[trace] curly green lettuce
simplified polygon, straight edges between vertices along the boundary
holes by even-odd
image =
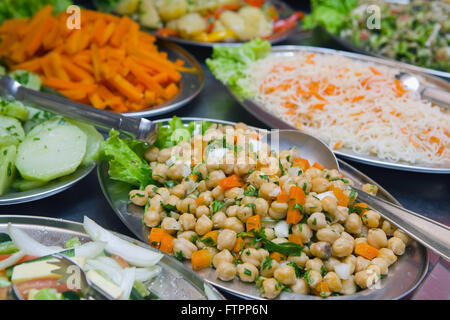
[[[219,81],[225,84],[238,96],[242,98],[252,97],[255,94],[252,88],[245,80],[246,76],[245,71],[249,64],[260,59],[264,58],[270,53],[271,47],[270,43],[267,40],[256,39],[238,46],[231,47],[227,46],[214,46],[212,57],[207,59],[206,62],[209,68]]]
[[[54,14],[56,14],[66,10],[68,6],[72,5],[74,3],[69,0],[0,0],[0,25],[2,24],[3,20],[15,18],[30,17],[34,15],[38,10],[44,6],[49,4],[54,7]]]

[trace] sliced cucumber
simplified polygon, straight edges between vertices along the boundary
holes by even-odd
[[[11,145],[0,149],[0,195],[2,195],[8,191],[11,185],[15,175],[15,169],[16,153],[17,149],[15,145]]]
[[[17,119],[0,115],[0,147],[4,147],[10,145],[16,145],[25,139],[25,134],[21,124]]]
[[[26,108],[28,109],[29,113],[28,118],[24,123],[23,127],[25,131],[26,132],[30,132],[33,128],[42,123],[49,120],[54,118],[58,116],[57,115],[47,111],[37,109],[33,107],[27,106]]]
[[[87,138],[85,133],[76,126],[67,122],[56,122],[51,120],[40,125],[42,130],[32,135],[28,135],[23,142],[19,145],[16,162],[16,166],[23,178],[27,180],[48,181],[73,173],[81,163],[86,153]]]
[[[12,188],[17,190],[20,191],[26,191],[41,187],[47,184],[47,182],[45,181],[35,181],[20,179],[16,179],[12,184]]]
[[[12,117],[20,120],[23,121],[27,120],[28,116],[28,110],[21,102],[13,100],[9,101],[10,100],[4,100],[0,99],[0,115],[2,115]]]
[[[86,134],[87,138],[87,142],[86,153],[84,158],[81,164],[88,164],[98,160],[98,158],[100,151],[101,144],[104,140],[103,136],[92,126],[85,123],[73,120],[69,120],[69,122],[75,125],[79,128]]]
[[[18,82],[23,86],[30,89],[38,91],[40,90],[42,82],[38,75],[24,70],[16,70],[8,75],[10,76],[10,77]]]
[[[45,121],[42,122],[34,127],[27,133],[26,137],[35,137],[44,130],[51,131],[61,125],[63,125],[67,123],[68,122],[64,119],[60,117],[55,117],[55,118]]]

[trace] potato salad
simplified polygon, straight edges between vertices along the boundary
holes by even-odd
[[[180,119],[173,119],[166,128],[161,127],[157,143],[143,153],[143,164],[150,168],[151,182],[129,192],[131,204],[145,208],[143,223],[150,228],[149,244],[180,259],[190,259],[194,270],[213,267],[219,280],[254,283],[259,289],[261,297],[273,299],[285,291],[306,295],[310,294],[324,297],[353,294],[360,290],[376,287],[377,283],[388,275],[389,268],[405,250],[409,240],[406,234],[381,218],[379,213],[357,202],[357,193],[350,188],[353,182],[334,169],[330,170],[317,163],[312,163],[294,148],[287,150],[272,150],[262,139],[262,133],[242,123],[227,126],[207,123],[182,125]],[[375,196],[378,186],[366,184],[362,190]],[[119,169],[114,168],[112,175],[118,174]]]

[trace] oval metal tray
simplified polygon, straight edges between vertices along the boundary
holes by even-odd
[[[416,67],[406,64],[390,60],[343,51],[325,48],[305,46],[289,46],[276,46],[272,48],[272,53],[279,55],[292,55],[296,52],[304,51],[322,54],[338,55],[365,62],[370,62],[406,71],[412,74],[420,75],[428,85],[439,87],[450,92],[450,82],[441,79],[430,75],[419,72]],[[450,173],[450,163],[441,165],[423,164],[412,164],[405,162],[395,162],[381,159],[373,155],[363,154],[356,153],[350,149],[342,148],[341,149],[332,151],[338,156],[350,159],[351,160],[371,165],[399,170],[429,173],[435,173],[446,174]],[[256,103],[250,99],[242,99],[237,96],[226,86],[231,95],[249,112],[265,124],[272,128],[298,130],[275,115],[268,112]]]
[[[7,193],[1,196],[0,197],[0,205],[9,205],[22,203],[29,202],[42,199],[56,194],[61,192],[69,188],[81,180],[89,174],[95,167],[97,163],[92,163],[91,165],[87,165],[81,166],[72,174],[55,180],[44,186],[27,191],[19,192],[20,191]]]
[[[158,264],[162,269],[162,273],[149,284],[149,290],[163,300],[203,300],[208,299],[223,300],[224,298],[220,293],[201,279],[192,271],[185,267],[178,261],[175,258],[165,255]],[[81,242],[86,242],[90,240],[89,236],[85,233],[82,224],[66,220],[32,216],[4,215],[0,215],[0,233],[6,233],[8,223],[12,223],[27,233],[42,244],[50,246],[63,246],[67,240],[73,237],[79,237]],[[150,250],[154,251],[156,250],[148,245],[126,236],[115,233],[121,238]]]
[[[328,299],[399,299],[409,294],[419,285],[427,273],[428,265],[428,257],[426,248],[414,241],[407,249],[405,254],[401,257],[395,265],[390,267],[388,277],[380,282],[380,286],[375,290],[364,290],[354,295],[334,297]],[[104,195],[114,211],[126,226],[142,241],[148,242],[149,228],[142,225],[142,219],[144,212],[143,208],[128,202],[128,194],[132,187],[127,184],[111,180],[108,175],[108,164],[102,161],[98,167],[98,177]],[[226,282],[216,279],[214,269],[204,269],[197,272],[198,275],[218,288],[243,299],[261,299],[255,285],[242,282],[236,279],[230,282]],[[359,171],[343,161],[339,160],[341,170],[346,176],[355,182],[355,186],[360,187],[365,183],[369,183],[377,185],[379,189],[378,196],[395,204],[401,205],[396,199],[374,181]],[[322,299],[314,296],[308,296],[289,293],[283,293],[279,298],[284,300],[307,299]],[[214,123],[234,125],[233,122],[196,118],[182,118],[183,122],[207,120]],[[190,261],[184,261],[186,267],[191,268]],[[158,121],[164,123],[171,119],[163,119]]]

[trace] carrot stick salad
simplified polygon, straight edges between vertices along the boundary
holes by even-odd
[[[30,18],[6,19],[0,27],[0,59],[5,61],[12,70],[22,69],[36,73],[41,77],[43,84],[57,91],[72,100],[102,109],[107,109],[119,112],[131,112],[138,111],[161,104],[177,95],[182,71],[189,71],[181,60],[173,61],[168,60],[167,53],[158,51],[154,36],[139,30],[139,25],[127,17],[120,17],[88,10],[81,10],[81,29],[69,29],[67,25],[68,15],[64,12],[54,16],[52,6],[48,5],[42,8]]]
[[[270,54],[270,44],[259,39],[246,44],[239,48],[215,48],[212,58],[206,62],[218,79],[227,84],[235,93],[252,99],[269,112],[278,115],[284,120],[297,128],[326,140],[333,149],[347,148],[361,154],[372,154],[382,159],[398,162],[441,164],[450,162],[450,114],[420,97],[418,93],[408,91],[394,76],[400,71],[380,65],[354,61],[345,57],[327,54],[317,54],[309,52],[299,52],[289,56]],[[230,72],[234,67],[238,72]]]

